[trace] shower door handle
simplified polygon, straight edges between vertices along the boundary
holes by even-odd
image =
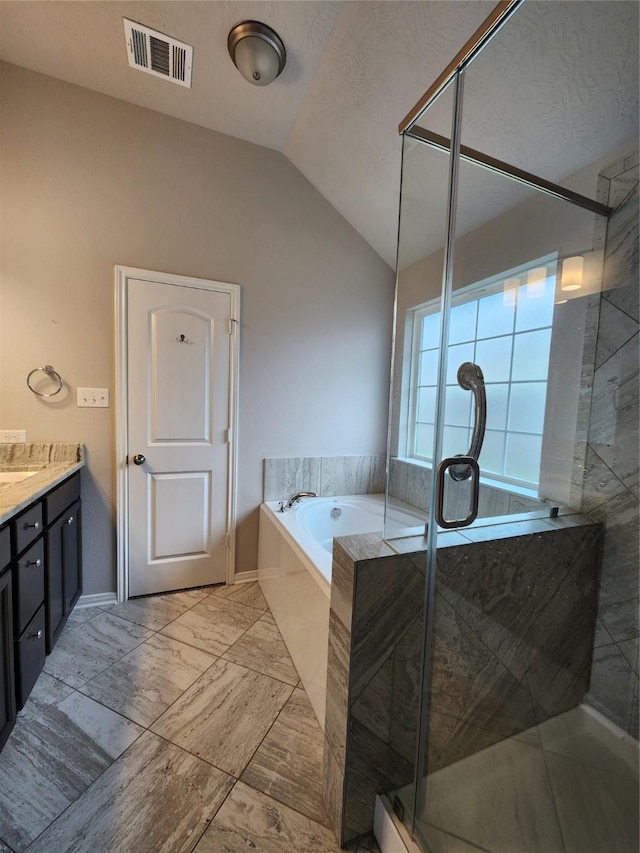
[[[477,460],[472,456],[457,455],[443,459],[437,467],[436,480],[435,517],[437,525],[445,529],[455,529],[468,526],[474,522],[477,517],[479,500],[479,487],[480,473]],[[470,511],[464,519],[446,520],[444,516],[445,474],[448,469],[451,477],[451,467],[463,465],[470,470],[469,476],[473,475]]]
[[[460,454],[460,463],[448,466],[449,476],[457,482],[468,480],[472,473],[472,468],[466,460],[472,457],[477,463],[482,448],[485,432],[487,412],[486,393],[483,372],[479,366],[471,362],[463,362],[457,370],[457,379],[459,386],[465,390],[471,390],[474,396],[475,406],[473,434],[469,450],[466,455]]]

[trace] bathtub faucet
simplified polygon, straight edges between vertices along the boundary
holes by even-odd
[[[303,491],[294,494],[289,498],[285,505],[285,509],[290,509],[298,503],[300,502],[301,498],[306,497],[317,497],[316,493],[308,491]]]

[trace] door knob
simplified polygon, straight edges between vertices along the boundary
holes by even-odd
[[[143,464],[146,460],[144,455],[140,454],[137,454],[133,456],[133,460],[134,464],[139,465]]]

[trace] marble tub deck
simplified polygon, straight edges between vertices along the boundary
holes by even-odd
[[[226,587],[211,587],[133,600],[120,605],[74,611],[0,756],[0,853],[131,853],[214,853],[253,850],[267,853],[340,851],[322,804],[322,732],[257,583]],[[353,852],[379,851],[371,835],[345,848]]]

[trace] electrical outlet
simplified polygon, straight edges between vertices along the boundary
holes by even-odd
[[[0,430],[0,443],[26,443],[26,430]]]
[[[77,390],[77,407],[109,407],[109,397],[110,393],[108,388],[79,388]]]

